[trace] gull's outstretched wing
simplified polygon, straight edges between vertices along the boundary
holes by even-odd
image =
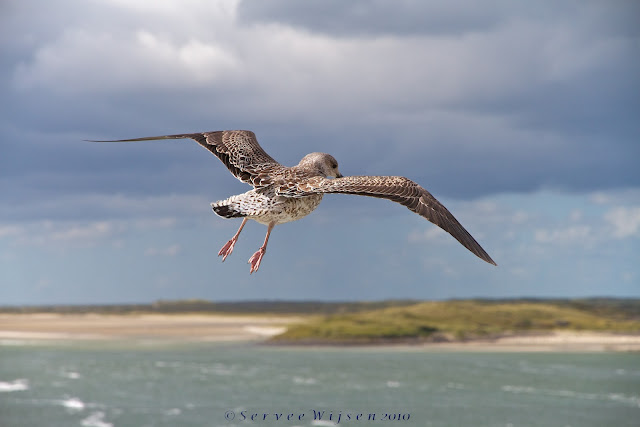
[[[412,211],[420,215],[450,234],[465,247],[481,259],[493,265],[497,265],[475,239],[471,235],[441,203],[426,190],[416,183],[404,177],[392,176],[350,176],[341,178],[329,179],[318,177],[311,178],[303,182],[283,187],[279,192],[282,196],[297,197],[315,193],[339,193],[359,195],[387,199],[402,204]]]
[[[266,186],[272,183],[271,173],[283,169],[282,165],[269,156],[259,144],[253,132],[244,130],[232,130],[228,131],[217,131],[186,134],[168,135],[117,140],[97,141],[91,142],[127,142],[190,138],[196,141],[219,158],[236,178],[257,188]]]

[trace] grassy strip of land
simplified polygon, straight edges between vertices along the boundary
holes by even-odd
[[[439,342],[494,338],[512,335],[540,333],[563,330],[567,331],[592,331],[640,334],[640,305],[638,300],[594,299],[580,300],[467,300],[427,302],[348,313],[313,317],[304,322],[290,326],[287,331],[270,339],[275,343],[304,344],[369,344],[391,342]]]
[[[110,304],[94,305],[86,304],[62,305],[0,306],[0,313],[11,314],[28,314],[41,313],[64,314],[93,314],[116,315],[141,314],[197,314],[262,315],[266,314],[289,315],[324,315],[340,313],[349,313],[389,307],[413,305],[419,301],[413,300],[392,300],[365,302],[292,301],[265,300],[217,302],[199,299],[188,299],[186,300],[161,300],[146,304]]]

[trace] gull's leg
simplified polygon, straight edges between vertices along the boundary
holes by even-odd
[[[263,244],[258,251],[254,253],[248,261],[251,265],[250,274],[257,271],[260,265],[262,259],[265,253],[270,234],[272,230],[276,223],[270,223],[268,227],[267,233]]]
[[[238,230],[234,236],[219,250],[218,256],[223,256],[223,262],[226,260],[227,256],[232,253],[236,242],[238,238],[240,233],[245,225],[248,219],[248,218],[244,217],[242,222]]]

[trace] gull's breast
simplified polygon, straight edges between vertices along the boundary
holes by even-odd
[[[282,224],[300,219],[308,215],[317,208],[323,198],[323,194],[313,194],[311,195],[297,198],[278,196],[274,197],[269,204],[270,206],[263,206],[256,215],[251,215],[251,218],[260,223],[267,225],[271,223]]]

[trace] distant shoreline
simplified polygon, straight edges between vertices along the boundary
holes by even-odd
[[[410,340],[368,342],[351,342],[329,343],[311,340],[304,342],[273,342],[268,339],[285,331],[288,325],[304,320],[301,316],[224,314],[74,314],[35,313],[25,314],[6,314],[0,314],[0,345],[28,341],[149,341],[261,343],[278,346],[313,347],[365,347],[408,348],[427,351],[514,352],[601,352],[640,351],[640,334],[610,333],[598,331],[570,331],[560,330],[541,333],[518,334],[490,339],[478,339],[465,341],[433,342]]]
[[[418,349],[426,351],[457,352],[583,352],[640,352],[640,334],[593,331],[544,331],[537,333],[525,333],[489,339],[485,338],[442,342],[427,341],[415,339],[381,340],[367,342],[361,341],[352,341],[332,342],[317,340],[290,341],[282,340],[268,342],[268,344],[276,346],[303,347],[341,347],[345,348],[358,347],[364,348],[371,347]]]
[[[283,332],[286,325],[300,320],[297,316],[271,315],[262,316],[241,314],[236,315],[226,314],[100,314],[93,313],[73,314],[40,313],[18,314],[5,314],[0,314],[0,340],[163,340],[215,342],[234,341],[259,341]]]

